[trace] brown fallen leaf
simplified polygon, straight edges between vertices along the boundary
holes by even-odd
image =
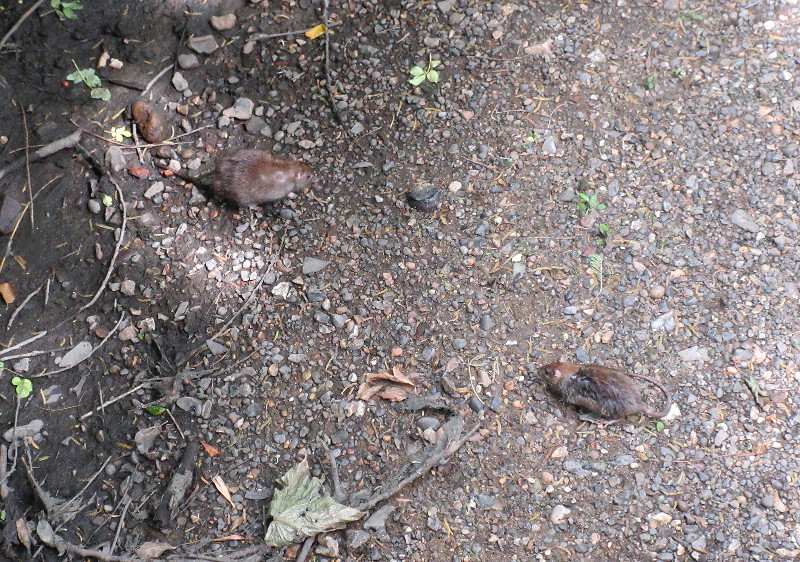
[[[220,475],[217,475],[212,478],[212,482],[221,495],[229,502],[231,506],[235,509],[236,507],[231,498],[231,496],[228,488],[224,481]]]
[[[395,402],[404,400],[411,394],[416,392],[416,387],[413,381],[407,377],[400,371],[399,367],[394,366],[391,374],[387,371],[379,373],[366,373],[365,382],[361,384],[356,397],[361,400],[368,400],[376,396]]]
[[[16,530],[19,541],[29,552],[31,547],[32,541],[31,533],[25,518],[20,518],[15,521]]]
[[[211,457],[215,457],[219,455],[220,454],[219,450],[214,447],[211,445],[201,440],[201,444],[205,450],[207,454]]]
[[[6,304],[12,304],[16,299],[16,293],[13,287],[10,283],[0,283],[0,295],[3,299]]]
[[[143,543],[137,548],[136,553],[137,557],[149,559],[157,558],[167,550],[171,550],[177,548],[169,544],[156,541],[150,541]]]

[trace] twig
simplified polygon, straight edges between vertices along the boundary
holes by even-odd
[[[109,553],[113,554],[117,544],[123,527],[126,514],[129,507],[132,502],[132,497],[128,496],[127,500],[120,515],[120,519],[118,523],[115,535],[109,550]]]
[[[0,359],[4,358],[6,353],[8,353],[35,341],[42,337],[48,333],[47,331],[43,331],[36,335],[13,346],[0,351]]]
[[[225,332],[232,323],[251,301],[265,280],[268,274],[273,271],[274,264],[277,259],[276,255],[273,255],[270,262],[267,264],[265,272],[262,275],[257,284],[241,306],[217,332],[209,338],[206,338],[212,340],[218,337]],[[178,367],[181,368],[187,364],[198,353],[202,346],[200,346],[189,352]]]
[[[306,537],[302,548],[296,557],[295,562],[304,562],[306,561],[315,541],[316,535]]]
[[[40,292],[44,285],[43,283],[35,290],[28,295],[20,304],[14,311],[11,315],[7,324],[6,330],[9,330],[15,320],[17,316],[24,307],[34,296]]]
[[[30,214],[31,223],[31,227],[35,228],[34,218],[33,195],[30,168],[30,150],[29,135],[26,116],[24,107],[20,103],[20,108],[23,124],[25,156],[26,178],[29,196],[29,205],[28,210]]]
[[[66,501],[56,512],[55,515],[59,516],[66,512],[66,508],[78,500],[85,492],[88,488],[106,468],[112,457],[108,456],[102,465],[86,483],[80,491],[74,495],[71,499]],[[69,520],[61,522],[62,525]]]
[[[150,89],[155,83],[171,69],[175,68],[175,63],[172,63],[166,67],[159,72],[155,77],[150,80],[144,88],[142,95],[143,97]]]
[[[328,446],[327,443],[318,436],[317,440],[325,452],[327,456],[329,463],[331,466],[331,477],[333,488],[333,498],[340,503],[344,503],[347,498],[347,494],[345,494],[341,488],[341,483],[338,471],[338,467],[336,457]]]
[[[344,126],[344,120],[337,106],[333,92],[330,65],[330,57],[329,24],[328,20],[329,0],[323,0],[323,23],[326,29],[324,34],[325,42],[325,55],[324,59],[326,78],[326,88],[331,108],[336,118],[340,125]]]
[[[78,129],[70,135],[46,145],[33,153],[29,161],[36,161],[44,158],[64,149],[74,147],[79,141],[82,133],[82,129]],[[19,159],[0,170],[0,179],[10,172],[22,166],[27,161],[24,157]]]
[[[115,325],[101,342],[88,353],[88,355],[76,363],[59,369],[32,376],[32,378],[39,378],[49,376],[63,372],[73,368],[90,358],[94,353],[104,345],[117,330],[125,318],[125,313],[122,312],[119,319]]]
[[[9,237],[4,255],[0,261],[0,272],[2,272],[6,260],[10,254],[12,246],[13,240],[19,227],[21,223],[28,205],[27,206],[27,202],[24,206],[22,213],[18,217],[16,223],[12,232]]]
[[[43,523],[50,527],[48,521],[40,521],[37,527],[38,534],[42,542],[53,548],[71,553],[84,558],[93,558],[105,562],[134,562],[141,559],[124,556],[115,556],[111,554],[107,554],[99,550],[93,549],[89,549],[69,543],[53,531],[51,526],[48,532],[44,532],[44,538],[39,528]]]
[[[7,480],[8,474],[7,466],[8,456],[8,450],[6,444],[0,444],[0,500],[5,501],[9,495],[9,489]]]
[[[278,33],[272,34],[258,34],[250,36],[245,40],[250,41],[257,41],[291,36],[305,34],[309,29],[305,29],[303,30],[298,30]],[[326,22],[325,25],[326,29],[338,26],[343,24],[341,22],[337,22],[329,25]]]
[[[100,411],[133,393],[134,393],[148,385],[154,381],[147,381],[140,384],[122,394],[107,401],[103,403],[96,409],[86,413],[81,416],[80,419],[83,420],[88,418]]]
[[[2,49],[13,34],[30,15],[45,1],[43,0],[38,0],[27,10],[26,10],[18,20],[0,40],[0,51]]]

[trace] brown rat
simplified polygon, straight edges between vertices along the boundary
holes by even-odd
[[[196,176],[173,171],[174,175],[209,191],[214,195],[243,207],[280,200],[296,189],[304,188],[316,177],[309,165],[301,161],[279,158],[268,152],[255,149],[240,149],[218,156],[214,171]]]
[[[632,373],[624,373],[614,369],[592,364],[581,365],[557,361],[540,368],[539,372],[549,386],[561,395],[565,402],[576,406],[580,406],[604,418],[614,420],[638,413],[651,417],[661,418],[667,415],[672,405],[672,400],[668,391],[660,382],[648,377]],[[653,409],[644,402],[637,384],[632,378],[638,378],[653,384],[661,390],[666,398],[667,403],[663,410],[659,411]]]

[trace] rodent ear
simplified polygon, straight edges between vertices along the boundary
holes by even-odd
[[[560,379],[563,375],[562,371],[559,369],[554,369],[553,372],[553,378]]]

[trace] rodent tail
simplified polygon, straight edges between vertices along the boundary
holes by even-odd
[[[628,373],[633,377],[641,379],[654,385],[661,390],[666,400],[666,404],[662,410],[656,410],[646,405],[642,410],[645,415],[654,418],[664,418],[670,411],[673,403],[672,398],[669,392],[663,384],[656,380],[646,376],[633,373]]]

